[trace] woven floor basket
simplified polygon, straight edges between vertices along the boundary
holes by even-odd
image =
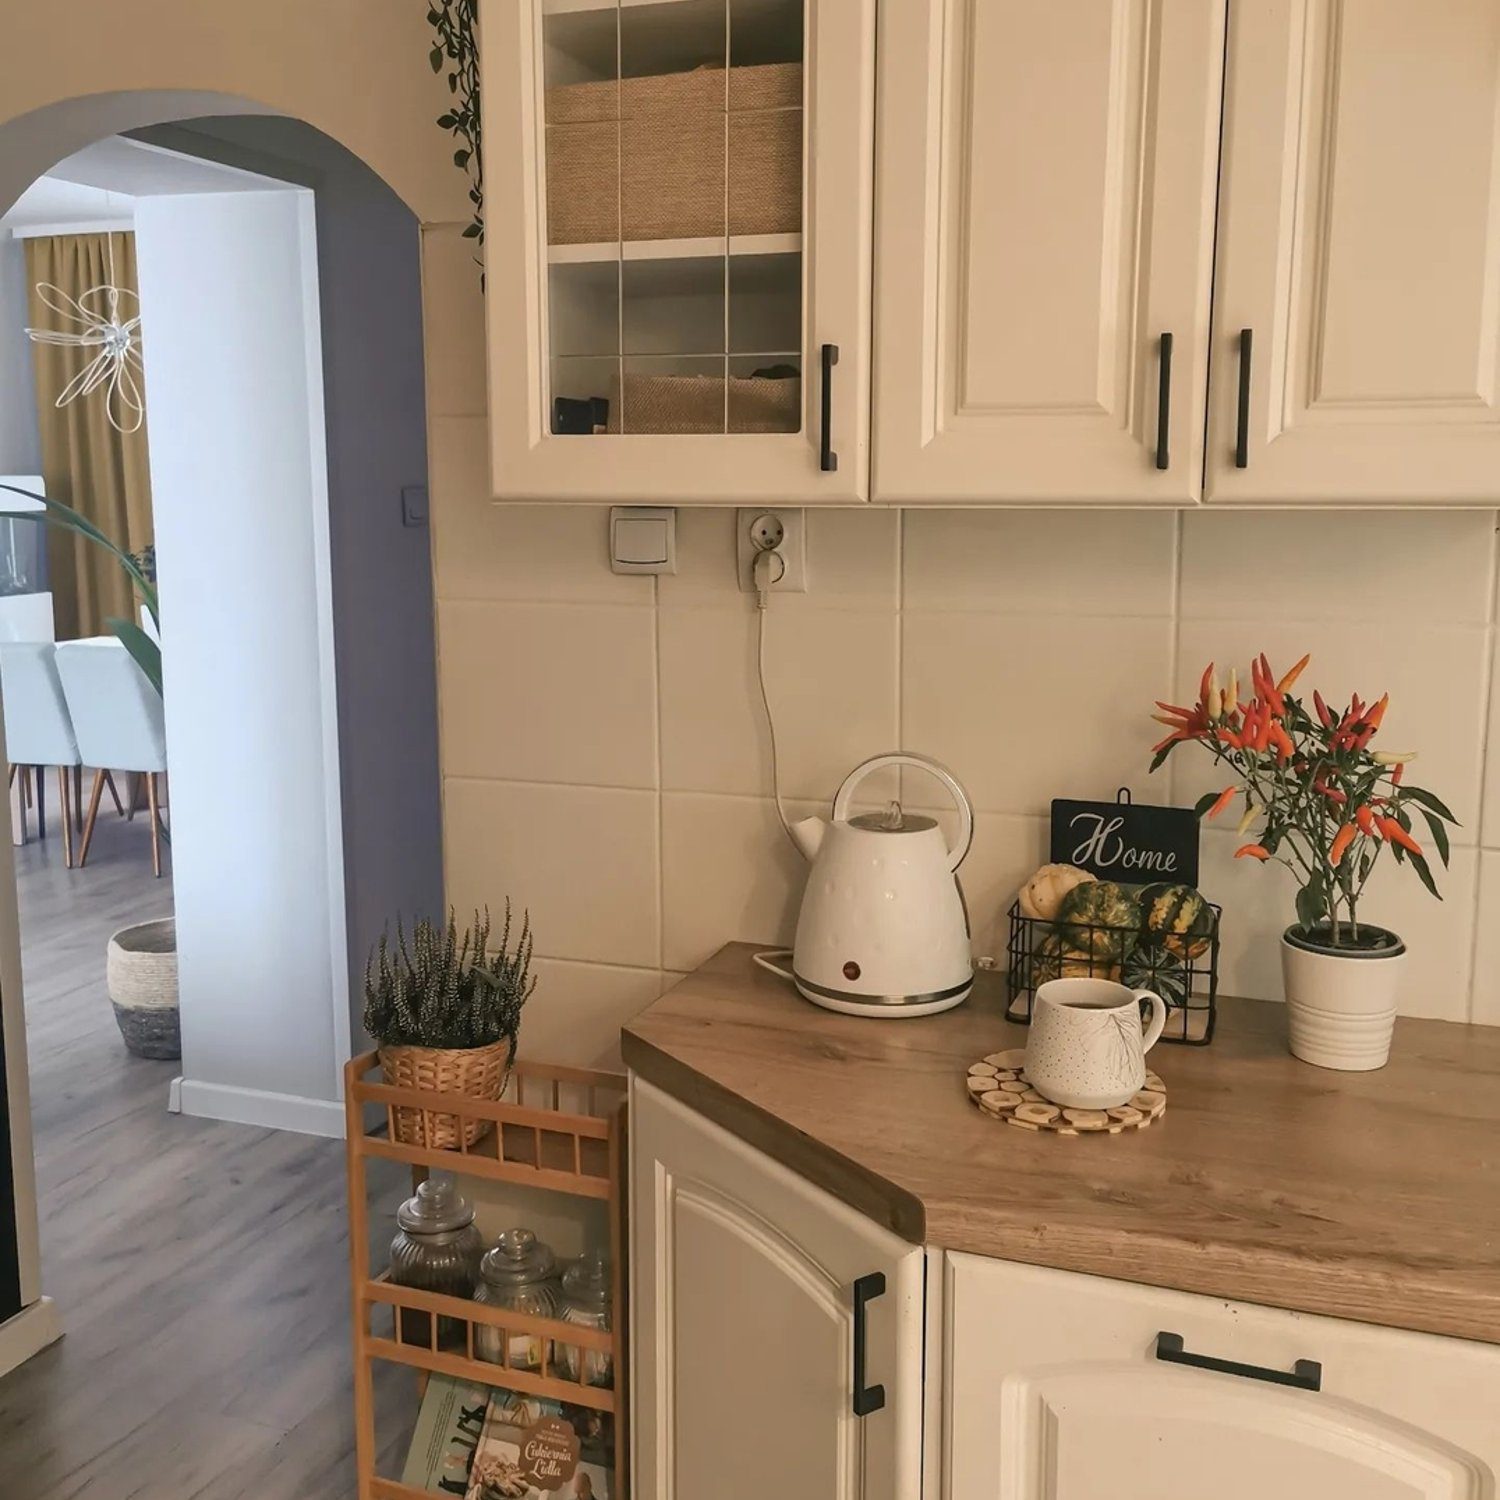
[[[504,1039],[490,1046],[470,1049],[444,1049],[409,1046],[383,1046],[378,1050],[384,1081],[391,1086],[431,1093],[456,1094],[487,1101],[500,1099],[509,1075],[510,1043]],[[471,1146],[490,1132],[490,1122],[465,1115],[399,1106],[393,1112],[394,1136],[400,1144],[450,1150]]]
[[[801,429],[801,379],[730,378],[717,376],[625,374],[623,431],[634,434],[713,434],[726,432],[726,396],[727,400],[727,431],[734,434],[795,432]],[[618,381],[611,381],[608,433],[622,431]]]
[[[181,1056],[178,998],[178,971],[174,919],[167,918],[127,927],[116,932],[107,943],[106,980],[116,1019],[127,1048],[138,1056],[170,1060]]]

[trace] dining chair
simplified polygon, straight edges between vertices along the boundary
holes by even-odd
[[[66,867],[73,867],[73,835],[77,812],[72,776],[82,761],[56,658],[57,649],[51,641],[0,641],[0,694],[3,698],[6,751],[10,762],[10,783],[20,774],[23,782],[23,829],[32,768],[36,770],[36,805],[40,837],[46,836],[42,770],[47,767],[56,767]]]
[[[146,779],[150,817],[153,873],[161,875],[161,834],[159,778],[167,766],[162,699],[120,642],[110,638],[65,642],[56,647],[57,665],[77,739],[79,753],[84,765],[141,773]],[[106,770],[95,770],[78,862],[81,867],[86,861],[106,780]]]

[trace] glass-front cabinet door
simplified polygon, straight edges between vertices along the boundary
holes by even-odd
[[[486,194],[486,287],[494,493],[499,500],[599,500],[845,502],[867,498],[871,264],[874,0],[482,0],[480,18]]]

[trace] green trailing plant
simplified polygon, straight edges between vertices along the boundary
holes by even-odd
[[[433,73],[445,74],[453,105],[436,120],[437,126],[449,132],[458,143],[453,156],[454,165],[469,174],[468,196],[472,206],[473,219],[463,232],[464,237],[484,243],[484,209],[481,152],[481,110],[478,62],[475,35],[477,0],[431,0],[426,16],[436,38],[428,54]]]
[[[157,591],[154,582],[154,547],[149,549],[151,573],[149,578],[140,559],[116,545],[99,527],[72,508],[60,502],[1,481],[0,488],[38,502],[45,508],[41,511],[0,511],[0,519],[22,520],[50,525],[85,537],[111,554],[128,575],[159,636],[160,626]],[[159,644],[135,621],[110,617],[104,622],[130,653],[159,695],[162,691],[162,659]]]
[[[508,1039],[513,1062],[523,1006],[537,983],[529,973],[533,947],[528,912],[515,945],[511,947],[512,915],[509,900],[498,944],[490,948],[491,921],[488,910],[475,913],[473,925],[460,934],[452,911],[445,928],[421,918],[408,934],[398,919],[395,943],[384,932],[370,957],[366,969],[364,1029],[382,1045],[464,1049],[482,1047]]]

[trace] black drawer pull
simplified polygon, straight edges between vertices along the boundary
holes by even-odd
[[[1248,467],[1248,432],[1250,413],[1253,330],[1246,328],[1241,330],[1239,341],[1239,376],[1235,467],[1243,469]]]
[[[1172,355],[1174,339],[1172,332],[1160,334],[1159,352],[1158,427],[1155,460],[1155,467],[1159,470],[1166,470],[1169,466],[1169,434]]]
[[[838,467],[838,458],[832,447],[832,368],[838,363],[839,350],[837,345],[826,343],[821,346],[821,436],[820,469],[825,472],[835,472]]]
[[[873,1272],[855,1280],[853,1287],[853,1385],[852,1406],[855,1416],[863,1417],[880,1410],[885,1406],[885,1388],[879,1384],[867,1386],[865,1382],[867,1358],[866,1307],[868,1302],[885,1294],[886,1282],[883,1273]]]
[[[1183,1336],[1162,1330],[1156,1337],[1155,1357],[1160,1361],[1189,1366],[1314,1392],[1321,1390],[1322,1367],[1319,1362],[1303,1359],[1296,1360],[1291,1371],[1273,1369],[1185,1351]]]

